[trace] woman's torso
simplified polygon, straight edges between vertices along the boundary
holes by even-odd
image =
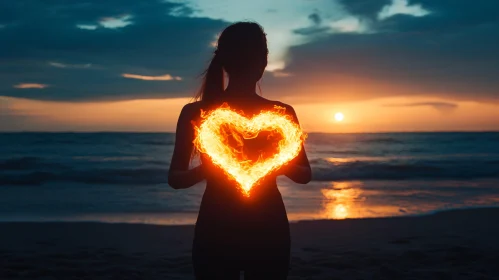
[[[250,197],[244,195],[234,182],[230,180],[218,169],[214,175],[207,178],[206,190],[203,196],[196,225],[195,236],[195,242],[219,248],[223,246],[236,250],[252,249],[257,250],[270,244],[288,246],[289,242],[289,225],[282,197],[277,187],[275,176],[267,178],[251,190]],[[263,110],[273,109],[275,105],[280,105],[280,103],[258,97],[250,100],[239,99],[235,100],[225,99],[215,104],[220,105],[225,102],[233,109],[244,112],[245,116],[251,116]],[[246,151],[249,156],[256,156],[264,150],[268,152],[267,148],[271,143],[263,132],[260,136],[245,143]],[[212,165],[210,161],[202,158],[203,164]],[[206,108],[200,103],[200,109],[208,110],[214,107]]]

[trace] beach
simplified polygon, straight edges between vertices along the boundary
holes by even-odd
[[[428,215],[385,218],[301,221],[291,224],[292,244],[292,258],[289,279],[499,279],[499,208],[477,208],[471,209],[446,211]],[[0,222],[0,279],[193,279],[190,253],[194,226],[187,226],[77,222]]]

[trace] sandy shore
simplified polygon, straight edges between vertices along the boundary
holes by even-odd
[[[328,221],[305,221],[292,224],[293,252],[290,279],[499,279],[499,208],[449,211],[427,216],[394,218]],[[193,226],[161,226],[132,224],[73,223],[0,223],[0,279],[193,279],[190,252]]]

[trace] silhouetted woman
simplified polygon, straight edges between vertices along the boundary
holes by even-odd
[[[207,182],[196,224],[192,256],[196,279],[239,279],[240,271],[244,271],[245,279],[272,280],[287,279],[290,259],[290,239],[289,224],[281,195],[276,184],[276,176],[284,175],[298,183],[307,184],[311,179],[311,169],[303,146],[300,154],[284,167],[266,177],[260,184],[252,189],[250,197],[245,197],[232,181],[206,157],[201,156],[201,165],[191,169],[189,167],[193,149],[194,129],[192,123],[199,121],[201,110],[213,109],[225,102],[232,108],[249,116],[256,114],[265,109],[273,109],[275,104],[286,108],[286,112],[297,122],[296,114],[291,106],[275,101],[265,99],[256,93],[256,85],[261,78],[267,65],[267,57],[268,53],[266,35],[259,24],[248,22],[238,22],[227,27],[220,35],[217,49],[205,74],[203,85],[197,97],[199,101],[185,105],[180,114],[177,125],[175,146],[170,166],[168,182],[175,189],[188,188],[205,179]],[[256,157],[263,152],[272,153],[272,146],[266,136],[246,141],[244,146],[249,157]],[[228,85],[224,89],[224,70],[228,75]]]

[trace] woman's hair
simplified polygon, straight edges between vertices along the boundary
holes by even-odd
[[[218,38],[217,47],[209,65],[203,74],[203,81],[200,89],[196,96],[196,100],[201,100],[209,102],[213,101],[223,94],[225,88],[224,81],[224,70],[230,76],[243,76],[247,79],[251,79],[257,82],[261,77],[266,66],[268,50],[267,45],[266,35],[263,29],[259,24],[252,22],[237,22],[225,28]]]

